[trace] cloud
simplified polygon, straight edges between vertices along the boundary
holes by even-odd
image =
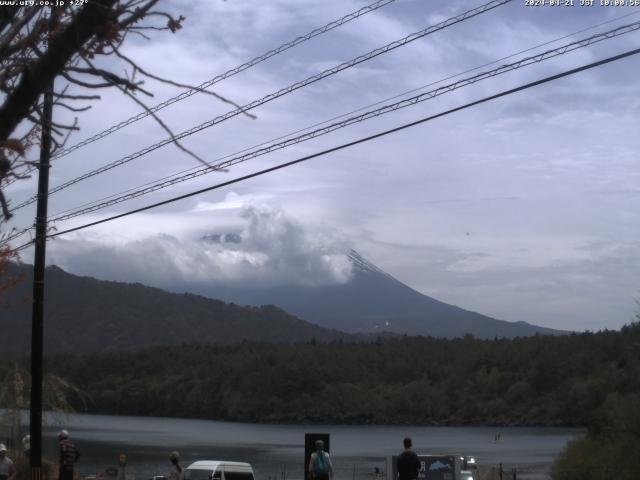
[[[497,318],[512,321],[524,321],[547,327],[570,330],[618,328],[632,320],[638,306],[635,301],[640,295],[637,279],[640,274],[640,244],[637,240],[614,242],[572,238],[548,238],[544,249],[542,239],[505,239],[501,247],[496,246],[495,241],[476,243],[472,236],[463,238],[473,242],[473,248],[464,249],[462,242],[450,242],[446,245],[427,245],[405,242],[397,244],[367,242],[358,249],[387,271],[418,290],[437,299]]]
[[[265,206],[245,204],[236,209],[236,225],[215,225],[215,208],[208,208],[209,227],[185,230],[177,234],[160,233],[135,239],[92,235],[80,235],[69,240],[61,239],[51,244],[50,262],[77,274],[90,275],[112,280],[133,281],[174,289],[179,289],[189,285],[237,285],[263,287],[287,284],[320,285],[345,283],[351,278],[352,268],[347,256],[349,249],[346,243],[333,233],[304,225],[281,210]],[[237,199],[238,195],[229,195],[220,205],[229,204],[229,197]]]
[[[640,274],[636,252],[617,248],[640,238],[637,116],[640,103],[632,60],[627,60],[514,95],[296,166],[215,191],[52,241],[48,259],[78,273],[163,286],[191,281],[259,284],[342,282],[349,277],[346,242],[390,274],[428,295],[497,317],[569,328],[618,327],[630,318]],[[531,9],[512,2],[259,107],[256,121],[240,116],[184,139],[184,144],[210,161],[410,89],[416,88],[620,15],[615,8]],[[366,0],[170,1],[170,8],[188,18],[178,35],[159,34],[150,42],[136,40],[125,47],[147,70],[196,85],[365,4]],[[294,83],[327,66],[342,62],[483,2],[463,0],[406,0],[392,4],[283,53],[213,87],[215,91],[243,104]],[[109,215],[192,191],[383,130],[633,47],[639,40],[627,35],[452,92],[412,107],[235,166],[227,173],[212,173],[115,207]],[[50,197],[51,214],[200,165],[171,145]],[[165,132],[149,118],[52,164],[51,187],[166,138]],[[232,108],[208,96],[195,95],[158,113],[177,133],[226,112]],[[106,91],[91,111],[79,114],[83,131],[72,143],[140,111],[138,105],[114,91]],[[34,194],[36,178],[9,186],[7,196],[16,203]],[[622,19],[520,55],[527,56],[631,21]],[[18,211],[12,224],[21,229],[34,223],[35,207]],[[157,103],[179,92],[172,87],[149,82]],[[101,218],[93,213],[56,226],[61,230]],[[59,121],[73,121],[72,113],[59,112]],[[593,241],[601,241],[608,249],[588,249]]]
[[[236,210],[244,207],[245,205],[254,203],[260,199],[263,200],[269,197],[268,196],[262,195],[241,195],[235,192],[230,192],[225,195],[224,201],[216,202],[212,202],[199,200],[194,208],[189,213],[195,213],[211,211],[232,210]]]

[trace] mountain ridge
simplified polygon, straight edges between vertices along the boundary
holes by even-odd
[[[345,284],[318,286],[285,285],[258,290],[196,285],[184,290],[165,289],[144,285],[138,282],[126,283],[75,275],[55,266],[48,266],[45,301],[47,351],[52,354],[68,351],[88,353],[187,343],[231,344],[249,340],[269,343],[348,340],[370,340],[376,336],[415,335],[451,338],[470,334],[481,339],[567,333],[519,322],[506,322],[439,301],[414,290],[352,250],[348,255],[353,267],[353,278]],[[7,304],[0,311],[0,328],[16,333],[0,340],[0,349],[12,355],[26,354],[29,348],[31,308],[31,266],[11,264],[8,276],[23,275],[27,278],[15,287]]]
[[[274,304],[299,317],[321,326],[352,333],[390,332],[396,334],[419,335],[452,338],[470,334],[478,338],[489,339],[496,337],[505,337],[509,338],[539,334],[565,334],[569,332],[533,325],[523,321],[511,322],[494,318],[437,300],[413,289],[367,260],[355,250],[350,250],[348,257],[354,267],[352,279],[348,283],[320,286],[284,285],[266,288],[214,287],[207,285],[192,285],[187,288],[206,296],[245,305]]]
[[[190,293],[173,293],[136,283],[124,283],[79,276],[66,272],[55,265],[46,268],[45,315],[45,353],[89,353],[126,350],[154,346],[186,343],[223,344],[239,343],[245,340],[272,343],[313,341],[332,341],[348,337],[345,333],[320,327],[298,318],[272,305],[260,307],[244,307]],[[8,276],[23,275],[24,279],[5,296],[0,314],[0,328],[12,335],[0,335],[0,351],[5,355],[18,356],[27,354],[30,348],[32,266],[10,264]]]

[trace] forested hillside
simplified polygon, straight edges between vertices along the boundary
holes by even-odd
[[[245,339],[272,343],[295,342],[316,339],[326,341],[349,336],[340,332],[322,328],[300,319],[274,306],[244,307],[190,294],[176,294],[138,284],[104,281],[72,275],[56,267],[48,267],[45,312],[45,353],[84,353],[131,350],[145,347],[196,342],[215,344],[226,344],[239,342]],[[29,266],[8,264],[8,276],[23,276],[23,280],[13,287],[10,293],[0,298],[0,329],[12,335],[0,335],[0,357],[25,355],[29,351],[31,334],[31,280],[32,270]]]
[[[553,480],[638,480],[640,476],[640,466],[637,461],[640,456],[640,395],[636,393],[611,393],[604,404],[590,420],[588,434],[584,437],[573,440],[556,460],[553,466],[552,473]]]
[[[354,262],[354,277],[347,284],[321,287],[285,286],[259,291],[237,288],[222,288],[209,285],[179,290],[200,293],[205,296],[170,292],[136,283],[112,282],[74,275],[54,266],[48,267],[45,297],[45,347],[48,353],[91,353],[194,342],[228,344],[244,340],[273,343],[338,340],[365,340],[372,335],[407,334],[453,338],[469,333],[479,338],[508,337],[569,333],[519,322],[505,322],[443,303],[419,293],[381,271],[353,252],[349,258]],[[8,275],[23,278],[9,293],[0,296],[0,329],[10,329],[15,333],[10,337],[0,335],[0,356],[17,355],[27,351],[30,345],[32,276],[33,266],[8,264]]]
[[[49,359],[47,370],[83,387],[91,400],[90,411],[115,414],[158,415],[265,422],[310,422],[553,425],[588,425],[608,398],[640,392],[640,326],[636,323],[619,331],[495,340],[479,340],[469,337],[451,340],[417,337],[391,338],[372,343],[317,343],[274,345],[247,343],[231,346],[178,346],[149,349],[135,353],[108,353],[81,357],[62,356]]]

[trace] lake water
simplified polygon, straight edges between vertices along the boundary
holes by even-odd
[[[480,464],[503,464],[506,472],[517,466],[519,479],[547,478],[546,474],[555,457],[571,439],[584,433],[579,429],[504,427],[454,427],[293,425],[250,424],[227,422],[166,418],[109,416],[73,414],[48,419],[49,426],[45,427],[45,454],[55,459],[57,431],[63,427],[69,430],[73,440],[82,454],[78,467],[81,474],[96,474],[108,466],[117,464],[119,453],[126,452],[128,456],[127,472],[135,474],[137,480],[144,480],[153,475],[165,474],[168,469],[168,453],[174,449],[180,452],[182,465],[187,466],[193,461],[203,459],[245,461],[254,465],[257,480],[293,480],[303,478],[304,432],[329,433],[336,480],[368,480],[376,467],[385,468],[385,458],[401,451],[402,438],[412,436],[415,450],[419,453],[474,455]],[[502,438],[495,442],[497,433]]]

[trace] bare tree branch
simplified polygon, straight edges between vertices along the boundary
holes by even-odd
[[[144,75],[155,80],[181,88],[189,89],[213,96],[216,98],[241,110],[243,114],[252,119],[258,118],[253,114],[245,110],[238,104],[214,92],[195,86],[184,84],[160,77],[149,72],[143,69],[139,65],[123,54],[119,50],[113,43],[111,46],[115,54],[134,68],[134,76],[136,71],[140,71]]]
[[[71,112],[84,112],[92,107],[86,103],[102,98],[93,91],[108,88],[116,88],[146,111],[170,137],[176,147],[208,167],[208,163],[181,143],[165,122],[140,99],[138,93],[154,96],[144,81],[152,79],[178,88],[196,90],[238,108],[250,118],[257,118],[233,101],[214,92],[158,76],[140,67],[134,59],[122,54],[120,48],[131,33],[149,40],[148,31],[179,31],[185,19],[182,15],[175,15],[158,9],[159,0],[90,0],[79,6],[66,2],[53,8],[41,6],[0,6],[0,158],[7,158],[7,163],[0,162],[0,186],[4,186],[34,170],[36,163],[24,160],[25,151],[39,144],[43,124],[42,95],[56,77],[61,80],[53,92],[54,105]],[[66,144],[71,133],[79,129],[78,118],[72,122],[51,122],[53,151],[59,150]],[[106,55],[125,64],[124,74],[119,74],[121,67],[113,68],[112,62],[93,61]],[[0,202],[5,219],[9,218],[8,203],[0,189]]]
[[[98,95],[79,95],[59,94],[54,92],[53,96],[57,98],[73,100],[100,100],[102,96]]]
[[[5,100],[0,108],[0,140],[8,137],[29,112],[30,108],[51,81],[61,72],[72,57],[78,54],[81,47],[86,41],[94,35],[96,30],[103,24],[105,14],[118,0],[93,0],[84,6],[80,12],[60,35],[53,38],[46,53],[31,67],[27,70],[12,93]]]
[[[136,7],[133,14],[119,22],[119,26],[121,30],[125,30],[145,17],[146,14],[157,4],[159,0],[151,0],[146,3],[143,7]]]
[[[59,106],[73,112],[82,112],[90,110],[93,107],[90,105],[83,107],[73,107],[65,103],[59,101],[54,103],[54,106]]]
[[[154,119],[170,136],[174,144],[178,148],[203,164],[204,166],[211,167],[211,165],[192,151],[182,145],[170,128],[162,121],[158,115],[151,111],[149,107],[137,98],[129,91],[121,86],[116,84],[115,87],[122,91],[126,95],[149,113]],[[84,59],[89,66],[93,66],[89,59]]]
[[[93,68],[70,67],[68,70],[93,76],[97,76],[102,78],[108,82],[97,87],[93,87],[89,84],[83,85],[89,88],[102,88],[117,85],[123,86],[126,89],[134,91],[139,91],[149,96],[153,97],[153,94],[140,87],[143,82],[132,83],[127,79],[105,70],[93,67]],[[74,81],[80,82],[76,78]]]

